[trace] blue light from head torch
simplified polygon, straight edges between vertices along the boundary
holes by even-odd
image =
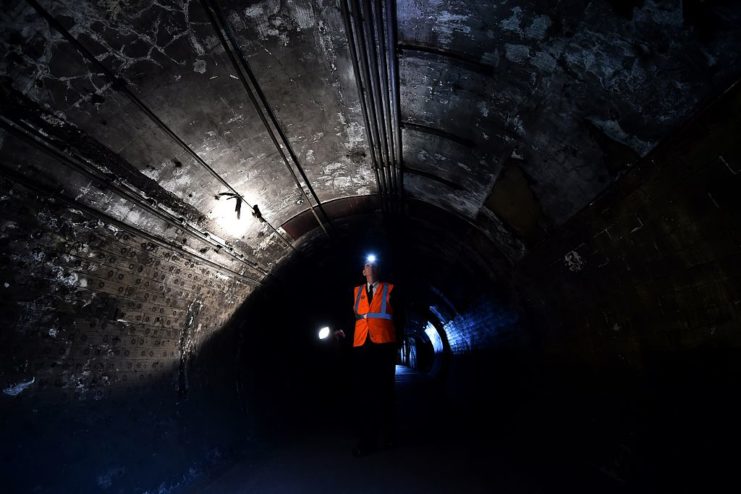
[[[368,254],[366,258],[366,263],[373,264],[375,264],[377,260],[377,259],[376,255],[372,254]]]

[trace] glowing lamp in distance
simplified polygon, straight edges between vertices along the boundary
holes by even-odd
[[[330,327],[326,326],[319,329],[318,335],[319,339],[326,339],[330,334]]]

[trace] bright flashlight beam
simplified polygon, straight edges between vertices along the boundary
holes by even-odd
[[[320,329],[318,335],[320,340],[321,339],[326,339],[330,334],[330,328],[325,326]]]
[[[367,262],[372,264],[376,262],[377,258],[374,254],[369,254],[366,259]]]

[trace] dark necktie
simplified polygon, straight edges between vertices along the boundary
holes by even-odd
[[[373,295],[373,289],[372,285],[367,285],[367,290],[368,300],[369,306],[372,301]]]

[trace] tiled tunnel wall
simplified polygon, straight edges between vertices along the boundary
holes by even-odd
[[[518,313],[513,309],[493,302],[491,297],[482,297],[471,304],[463,311],[445,323],[443,327],[447,336],[451,352],[457,354],[490,348],[511,337],[513,331],[517,331]]]
[[[442,329],[450,351],[435,354],[432,375],[441,377],[445,384],[445,394],[456,403],[456,413],[462,413],[462,422],[489,424],[496,411],[491,408],[506,396],[513,399],[516,388],[530,384],[530,373],[527,359],[523,358],[527,347],[527,333],[523,325],[521,309],[515,299],[504,299],[500,293],[485,292],[466,304],[457,306],[454,311],[446,311],[434,306],[432,311],[442,323]],[[451,424],[458,421],[451,419]]]
[[[184,472],[199,473],[199,465],[224,453],[238,428],[219,432],[219,426],[201,427],[187,420],[211,412],[211,405],[190,408],[189,398],[207,393],[218,397],[222,383],[227,397],[208,401],[219,403],[219,414],[230,413],[223,400],[235,400],[231,382],[218,378],[219,371],[227,374],[231,364],[226,354],[220,367],[210,366],[208,387],[204,385],[205,374],[193,372],[193,361],[200,347],[219,329],[224,327],[235,309],[243,302],[253,287],[179,251],[159,245],[146,238],[38,194],[6,179],[2,182],[0,241],[4,254],[2,262],[2,331],[0,335],[2,402],[3,471],[13,472],[11,492],[45,492],[48,485],[64,485],[65,479],[89,492],[114,486],[139,491],[177,484]],[[25,470],[30,464],[45,472],[44,477]],[[239,413],[237,404],[230,410]]]

